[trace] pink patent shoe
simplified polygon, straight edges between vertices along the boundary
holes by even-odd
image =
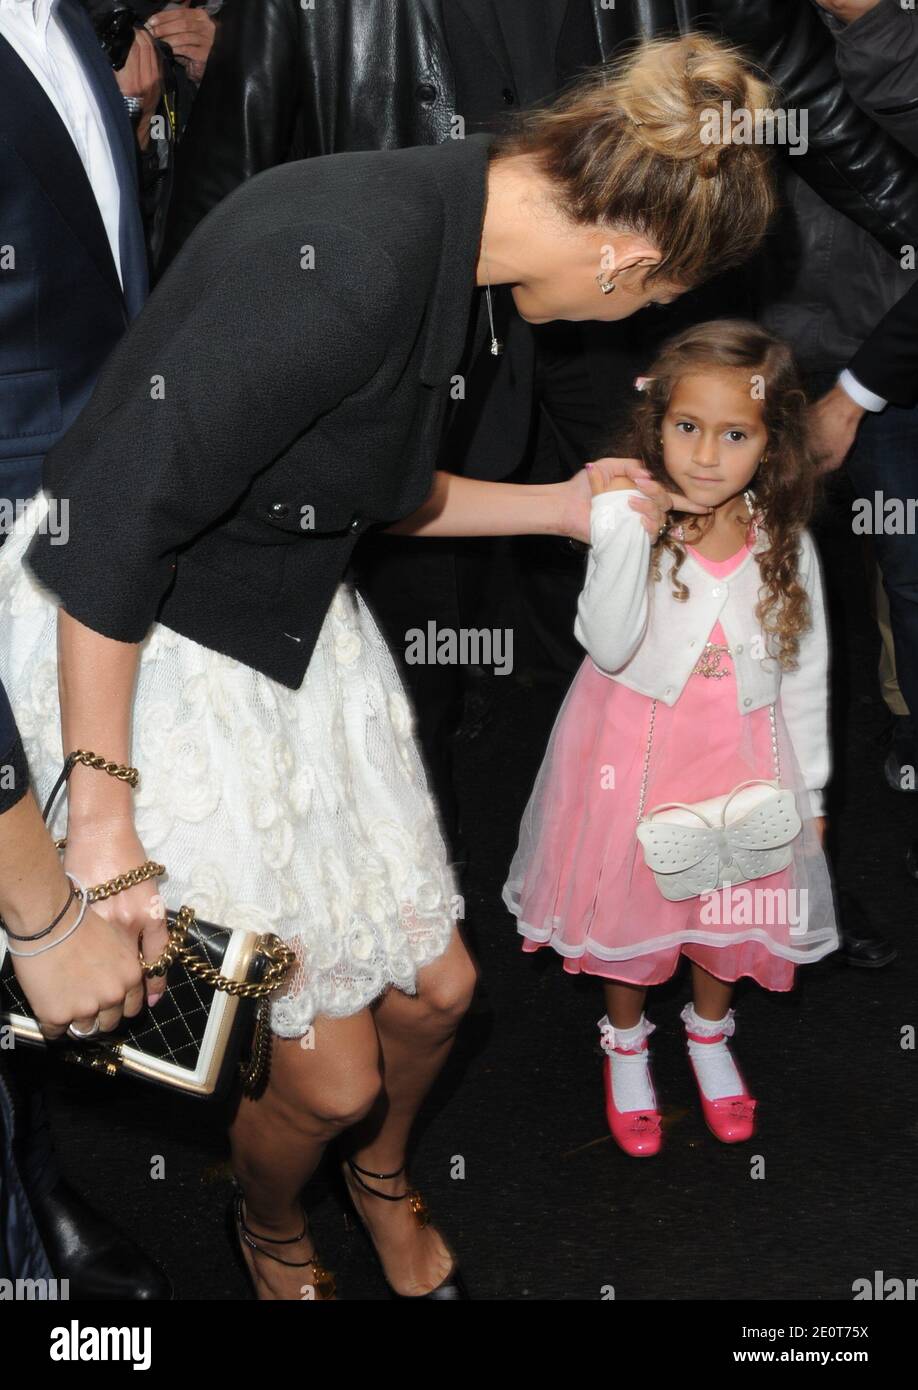
[[[704,1118],[707,1126],[717,1139],[725,1143],[740,1143],[749,1140],[755,1132],[755,1113],[758,1102],[749,1093],[745,1083],[741,1078],[743,1089],[741,1093],[712,1100],[705,1095],[690,1049],[689,1056],[697,1085]],[[686,1020],[686,1039],[697,1045],[710,1045],[723,1042],[734,1033],[732,1010],[728,1014],[728,1022],[723,1031],[707,1036],[694,1032]]]
[[[644,1019],[645,1034],[637,1045],[627,1049],[614,1046],[614,1029],[606,1016],[599,1023],[602,1047],[607,1056],[603,1066],[607,1123],[614,1140],[625,1153],[634,1157],[648,1157],[656,1155],[660,1150],[662,1142],[661,1116],[657,1106],[655,1091],[648,1071],[648,1078],[654,1098],[654,1109],[644,1110],[620,1111],[615,1106],[612,1079],[612,1052],[625,1056],[639,1057],[647,1051],[647,1038],[655,1027]]]

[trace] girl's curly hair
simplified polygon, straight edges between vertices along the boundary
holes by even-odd
[[[665,343],[649,371],[641,402],[635,407],[627,448],[631,455],[641,458],[653,478],[672,490],[676,486],[664,467],[661,428],[676,382],[687,374],[741,369],[748,372],[752,398],[761,399],[768,440],[763,461],[749,485],[755,492],[756,510],[769,543],[757,556],[763,582],[755,614],[765,633],[769,654],[785,669],[795,669],[800,637],[811,624],[808,596],[798,577],[798,538],[811,517],[820,490],[816,461],[808,442],[805,395],[790,347],[750,321],[716,320],[692,327]],[[687,552],[671,533],[672,525],[691,519],[704,529],[703,518],[673,510],[670,528],[652,545],[652,578],[661,580],[660,562],[664,548],[674,556],[671,575],[675,597],[684,602],[690,592],[678,574]]]

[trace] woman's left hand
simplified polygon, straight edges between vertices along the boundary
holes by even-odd
[[[706,505],[692,502],[677,493],[669,491],[653,479],[640,459],[604,457],[595,461],[566,482],[556,486],[566,490],[562,522],[562,534],[590,543],[590,510],[593,496],[605,491],[640,489],[646,496],[630,499],[629,505],[641,514],[643,526],[655,540],[666,523],[668,511],[673,508],[690,513],[707,514],[712,510]]]

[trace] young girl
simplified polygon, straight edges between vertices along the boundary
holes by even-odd
[[[635,411],[633,451],[662,486],[713,510],[703,515],[675,512],[658,535],[642,516],[631,479],[609,479],[594,465],[590,553],[574,631],[588,653],[561,707],[521,827],[519,844],[502,893],[529,951],[552,945],[568,970],[602,977],[607,1013],[598,1025],[605,1054],[606,1113],[615,1142],[634,1157],[656,1154],[662,1136],[646,1041],[655,1028],[643,1014],[647,988],[670,979],[684,954],[691,963],[693,998],[681,1014],[705,1120],[716,1137],[731,1144],[752,1137],[755,1107],[730,1051],[733,984],[748,975],[769,991],[791,990],[796,964],[818,960],[838,947],[832,891],[822,846],[822,790],[828,778],[827,639],[819,562],[805,525],[814,504],[815,466],[806,443],[805,404],[789,349],[751,323],[720,321],[691,328],[663,347]],[[694,803],[722,795],[748,779],[776,779],[791,791],[802,823],[787,869],[675,902],[663,896],[636,835],[639,817],[668,802]]]

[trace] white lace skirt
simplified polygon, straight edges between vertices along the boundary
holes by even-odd
[[[157,624],[142,646],[133,720],[132,760],[142,774],[135,796],[137,830],[146,852],[167,867],[160,889],[169,908],[188,903],[206,921],[278,934],[295,950],[299,964],[272,1007],[272,1027],[281,1037],[301,1036],[317,1015],[340,1017],[356,1014],[390,986],[414,994],[418,970],[444,953],[462,905],[413,729],[413,714],[389,649],[361,596],[349,582],[339,584],[301,687],[294,690]],[[24,741],[36,794],[45,799],[62,763],[56,664],[56,602],[20,562],[46,503],[38,497],[0,551],[0,670]],[[64,797],[54,819],[55,834],[65,834]]]

